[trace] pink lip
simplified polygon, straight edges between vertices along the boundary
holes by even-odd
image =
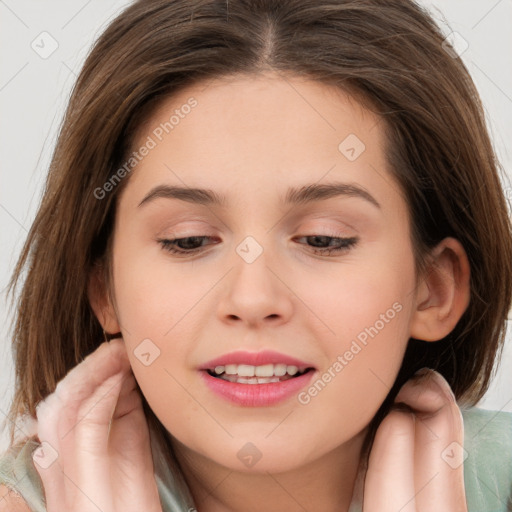
[[[312,364],[294,358],[271,350],[267,350],[256,353],[244,351],[237,351],[229,353],[209,361],[202,365],[199,369],[202,370],[213,369],[217,366],[224,366],[228,364],[244,364],[258,366],[268,364],[285,364],[289,366],[297,366],[301,371],[307,368],[315,368]]]
[[[261,407],[274,405],[287,399],[296,394],[310,382],[317,371],[309,371],[299,376],[280,382],[261,384],[250,384],[234,383],[212,376],[206,371],[201,371],[200,373],[206,384],[211,390],[223,398],[238,405],[249,407]]]

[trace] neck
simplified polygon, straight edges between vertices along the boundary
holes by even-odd
[[[172,444],[198,512],[258,512],[262,510],[285,510],[289,511],[320,510],[327,512],[348,512],[352,501],[357,477],[360,469],[361,450],[368,429],[364,429],[358,435],[326,454],[300,467],[281,472],[241,472],[218,464],[214,461],[191,450],[172,437]]]

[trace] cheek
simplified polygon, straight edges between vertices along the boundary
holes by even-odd
[[[325,420],[339,424],[344,421],[343,411],[351,411],[351,417],[362,426],[370,421],[386,397],[394,382],[401,365],[409,337],[409,327],[413,311],[414,271],[414,258],[404,258],[395,250],[391,250],[387,258],[382,258],[382,252],[378,254],[380,262],[367,260],[364,266],[355,265],[344,270],[343,274],[324,281],[323,286],[310,287],[308,296],[311,301],[311,309],[321,312],[322,323],[330,330],[321,340],[323,353],[327,356],[315,386],[304,398],[311,407],[311,414],[327,416]],[[337,404],[336,408],[328,408],[329,404]],[[324,299],[332,296],[332,300]]]
[[[194,316],[190,308],[198,301],[197,294],[184,282],[180,282],[178,276],[175,279],[161,263],[152,264],[132,256],[118,258],[114,263],[115,296],[118,308],[117,314],[134,374],[145,397],[158,416],[158,412],[167,409],[170,403],[181,405],[186,398],[184,390],[189,384],[184,381],[186,377],[187,353],[190,349],[190,333],[186,332],[188,320]]]
[[[116,299],[118,307],[118,316],[122,327],[135,337],[154,337],[158,339],[164,337],[169,337],[179,325],[180,320],[184,317],[206,292],[208,287],[203,281],[197,280],[197,286],[185,277],[179,266],[171,267],[164,257],[155,258],[153,253],[151,258],[139,249],[139,254],[135,250],[127,256],[121,256],[114,262],[114,276]],[[121,247],[118,254],[123,254]]]
[[[401,365],[408,340],[408,325],[411,312],[410,304],[402,304],[399,300],[391,301],[400,295],[391,294],[380,301],[361,307],[355,302],[347,303],[350,307],[338,315],[336,328],[340,335],[324,346],[324,352],[329,356],[326,365],[319,369],[318,376],[301,393],[298,398],[300,405],[294,420],[309,425],[308,431],[312,439],[317,439],[315,450],[326,451],[338,444],[356,435],[370,423],[392,387]],[[378,315],[382,312],[384,320]]]
[[[409,247],[405,247],[401,254],[399,249],[388,246],[381,246],[357,259],[347,261],[333,267],[332,271],[321,276],[316,276],[314,280],[302,278],[300,289],[296,287],[304,302],[315,315],[325,329],[325,336],[318,338],[325,344],[324,351],[333,357],[334,352],[339,355],[350,349],[351,341],[358,341],[362,347],[371,340],[375,340],[373,347],[376,357],[385,355],[384,351],[390,349],[389,342],[393,339],[397,339],[393,347],[407,339],[407,329],[410,319],[415,278],[414,273],[414,262],[412,256],[403,257],[411,252]]]

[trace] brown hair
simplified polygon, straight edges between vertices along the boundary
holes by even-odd
[[[304,76],[344,90],[381,117],[387,140],[387,160],[409,204],[417,270],[424,272],[427,251],[448,235],[457,238],[466,250],[471,268],[471,303],[450,335],[435,343],[410,339],[397,380],[372,422],[369,440],[401,385],[419,368],[427,365],[445,375],[460,403],[475,405],[487,391],[495,362],[501,357],[512,290],[512,246],[511,225],[499,177],[500,166],[491,145],[478,93],[462,60],[445,50],[444,36],[427,11],[408,0],[143,0],[130,5],[113,21],[96,42],[74,86],[50,166],[43,199],[8,287],[12,294],[26,265],[29,270],[18,300],[13,342],[16,370],[16,389],[9,416],[14,422],[21,413],[34,417],[37,403],[53,392],[59,380],[102,342],[102,328],[91,309],[87,294],[88,279],[96,265],[102,266],[110,290],[111,241],[116,201],[130,177],[126,177],[101,201],[93,193],[110,179],[130,152],[138,128],[163,99],[196,82],[239,74],[257,74],[267,71]],[[170,448],[163,427],[144,401],[150,426]],[[10,435],[14,442],[15,422]]]

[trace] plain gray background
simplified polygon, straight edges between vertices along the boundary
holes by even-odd
[[[0,185],[0,242],[1,252],[0,285],[2,293],[0,300],[0,386],[3,391],[0,395],[0,422],[4,419],[13,391],[13,376],[9,326],[13,315],[6,303],[5,288],[41,197],[43,184],[59,126],[71,88],[91,45],[112,18],[131,1],[84,0],[78,1],[0,0],[0,104],[2,113],[0,127],[1,180]],[[505,143],[512,140],[512,34],[510,27],[512,20],[512,0],[421,0],[421,4],[429,8],[447,36],[453,31],[459,34],[456,46],[469,70],[480,92],[486,112],[488,124],[498,156],[507,173],[503,178],[508,197],[512,200],[511,184],[512,164],[510,145]],[[509,333],[501,365],[490,390],[478,406],[487,409],[512,411],[512,341]],[[7,445],[7,431],[0,436],[0,450]],[[52,50],[52,45],[57,48],[49,57],[43,53]]]

